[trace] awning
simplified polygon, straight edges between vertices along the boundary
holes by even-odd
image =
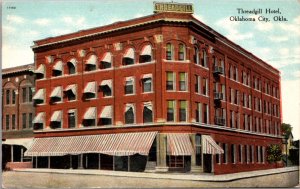
[[[112,62],[112,57],[110,52],[106,52],[102,60],[100,61],[110,63]]]
[[[143,77],[143,79],[151,79],[152,78],[152,74],[144,74]]]
[[[144,46],[142,51],[140,55],[147,55],[151,56],[152,54],[152,49],[151,45],[147,45],[145,46]]]
[[[33,143],[34,139],[32,138],[19,138],[17,139],[6,139],[6,140],[2,142],[2,144],[11,145],[19,145],[23,146],[27,149],[29,149]]]
[[[126,77],[125,80],[128,81],[134,81],[134,77]]]
[[[71,91],[75,96],[76,92],[76,85],[74,84],[70,84],[72,85],[68,85],[65,89],[64,91]]]
[[[62,71],[63,67],[63,65],[62,61],[58,61],[58,63],[57,61],[53,67],[53,70],[60,71]]]
[[[87,61],[86,60],[86,64],[95,65],[96,65],[97,61],[97,59],[96,55],[91,55]]]
[[[134,112],[134,105],[132,104],[126,104],[125,111],[126,112],[131,108],[132,108]]]
[[[152,103],[150,102],[144,102],[144,106],[148,108],[148,109],[152,111]]]
[[[58,86],[54,88],[50,95],[51,99],[53,97],[56,97],[61,98],[62,96],[62,91],[60,86]]]
[[[207,135],[202,135],[202,139],[203,153],[206,154],[223,154],[224,152],[224,151],[214,140],[211,136]]]
[[[56,111],[54,111],[51,117],[51,120],[49,121],[54,122],[61,122],[62,118],[62,111],[60,110]]]
[[[96,119],[96,107],[92,107],[88,108],[84,115],[84,119]]]
[[[111,90],[112,86],[112,80],[103,80],[100,85],[101,86],[108,86]]]
[[[77,62],[75,58],[73,58],[69,61],[67,61],[73,64],[73,66],[77,66],[76,65]]]
[[[44,117],[45,113],[43,112],[39,112],[33,120],[32,122],[35,123],[44,123]]]
[[[44,100],[44,89],[39,89],[35,94],[33,97],[33,100]]]
[[[25,156],[62,156],[70,154],[72,155],[76,155],[84,153],[100,153],[115,156],[128,156],[136,154],[139,154],[147,156],[155,138],[157,132],[139,132],[135,133],[124,133],[114,134],[92,135],[80,136],[60,137],[42,138],[38,138],[34,139],[34,142],[30,149],[25,152]]]
[[[134,59],[134,52],[133,48],[130,48],[126,51],[126,55],[125,53],[124,58],[127,58]]]
[[[112,116],[112,106],[105,106],[102,111],[100,115],[100,118],[110,118],[111,120]]]
[[[84,89],[84,93],[94,93],[92,94],[96,93],[96,83],[94,82],[88,82],[85,88]]]
[[[168,155],[179,156],[189,156],[193,154],[194,152],[194,150],[192,144],[190,140],[189,134],[179,133],[168,133],[167,135],[168,151]]]
[[[45,70],[44,66],[42,63],[34,72],[39,74],[43,74],[44,76]]]

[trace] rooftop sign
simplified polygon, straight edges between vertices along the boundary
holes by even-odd
[[[171,3],[158,2],[154,2],[154,13],[165,12],[169,12],[184,13],[188,13],[192,14],[194,12],[193,9],[193,4],[183,3],[175,3],[171,2]]]

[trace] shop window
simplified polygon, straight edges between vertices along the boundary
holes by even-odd
[[[175,120],[175,102],[174,100],[171,100],[167,101],[167,121],[172,122],[176,121]]]
[[[202,149],[201,144],[201,135],[196,135],[195,138],[195,142],[196,158],[196,166],[201,166],[202,164],[202,151],[201,147]]]
[[[167,76],[166,89],[167,91],[171,91],[175,90],[175,74],[172,72],[167,72]]]
[[[231,163],[234,163],[232,164],[236,163],[236,148],[235,144],[231,144]]]
[[[178,59],[181,61],[185,60],[185,45],[183,44],[179,44]]]
[[[224,152],[223,156],[222,154],[223,159],[223,163],[227,163],[228,161],[228,148],[227,144],[223,143],[222,147]]]

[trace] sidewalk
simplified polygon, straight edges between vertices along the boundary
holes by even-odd
[[[297,167],[288,167],[286,168],[282,168],[263,170],[247,172],[243,172],[230,174],[216,175],[204,173],[192,174],[194,173],[156,173],[134,172],[111,171],[99,170],[73,169],[17,169],[13,171],[20,172],[28,172],[49,173],[67,174],[88,175],[92,175],[111,176],[122,177],[141,178],[162,179],[183,180],[196,181],[219,182],[225,182],[237,180],[242,179],[257,177],[276,174],[292,172],[299,171]]]

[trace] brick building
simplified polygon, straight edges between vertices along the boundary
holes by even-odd
[[[2,72],[2,132],[3,146],[2,144],[3,163],[7,168],[22,167],[31,167],[31,159],[27,157],[27,158],[24,157],[24,153],[30,146],[33,141],[33,137],[32,120],[34,118],[35,114],[34,108],[32,100],[32,96],[34,93],[34,89],[35,84],[33,70],[34,72],[34,64],[30,64],[11,68],[3,69]]]
[[[266,160],[266,147],[270,144],[281,144],[280,72],[274,68],[201,22],[188,13],[175,13],[163,12],[139,18],[69,34],[35,41],[32,48],[35,54],[36,92],[33,98],[36,104],[36,116],[33,121],[34,127],[35,142],[26,155],[34,157],[33,167],[66,168],[85,168],[142,171],[155,168],[156,171],[174,171],[213,172],[217,174],[273,168],[275,164],[269,164]]]

